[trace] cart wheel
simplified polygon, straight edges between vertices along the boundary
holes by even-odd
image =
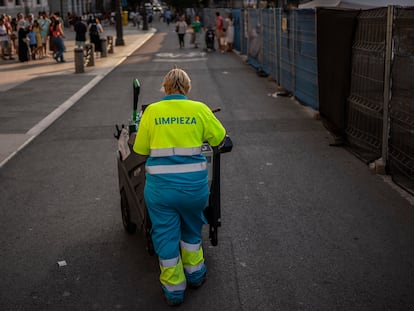
[[[128,234],[134,234],[136,231],[137,227],[135,223],[131,222],[130,212],[125,190],[122,190],[120,195],[121,197],[121,208],[122,220],[124,228]]]

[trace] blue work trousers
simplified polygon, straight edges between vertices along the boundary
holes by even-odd
[[[202,185],[179,187],[173,188],[170,184],[166,185],[150,183],[147,181],[144,191],[145,200],[152,224],[152,237],[155,251],[161,259],[168,259],[177,257],[180,253],[179,242],[181,240],[187,243],[194,244],[200,243],[202,239],[202,226],[207,223],[203,212],[207,204],[209,193],[208,181]]]
[[[209,193],[208,182],[202,185],[172,188],[171,184],[167,184],[152,183],[147,181],[144,191],[145,200],[152,224],[152,231],[151,233],[155,251],[159,257],[161,272],[160,279],[164,293],[169,300],[183,300],[186,284],[186,280],[193,284],[199,283],[205,274],[206,270],[201,246],[202,236],[202,228],[203,224],[207,223],[203,212],[207,204]],[[180,255],[180,240],[185,242],[184,246],[191,248],[183,251]],[[174,261],[174,265],[164,265],[172,260]],[[196,258],[196,263],[190,262]],[[190,250],[193,246],[198,248]],[[191,264],[196,264],[192,268]],[[193,271],[185,271],[189,269]]]

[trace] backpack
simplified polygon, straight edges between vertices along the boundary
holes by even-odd
[[[97,25],[95,24],[91,24],[90,31],[89,30],[90,35],[99,35]]]

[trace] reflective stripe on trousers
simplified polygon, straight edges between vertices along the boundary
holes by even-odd
[[[203,250],[200,243],[194,244],[187,243],[181,240],[180,243],[181,249],[181,253],[184,270],[187,274],[192,274],[202,270],[204,266]]]
[[[168,291],[172,292],[177,291],[181,291],[185,290],[186,286],[186,279],[184,274],[183,265],[180,257],[164,260],[160,259],[159,264],[160,262],[160,271],[161,269],[160,280],[161,283]]]

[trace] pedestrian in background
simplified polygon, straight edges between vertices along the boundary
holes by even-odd
[[[61,63],[65,62],[64,57],[65,48],[64,41],[65,35],[64,37],[62,22],[61,24],[57,18],[54,24],[52,34],[56,43],[57,51],[54,57],[57,63],[61,62]]]
[[[26,24],[23,14],[19,13],[18,16],[19,20],[18,21],[18,43],[19,59],[22,63],[23,62],[29,61],[29,50],[27,42],[27,35],[29,31],[28,28],[29,24]]]
[[[30,51],[31,59],[34,60],[36,59],[36,50],[37,46],[36,37],[36,33],[33,26],[34,26],[34,24],[29,26],[29,31],[27,35],[27,38],[29,42]]]
[[[166,95],[161,101],[149,105],[143,114],[133,148],[135,152],[148,157],[146,163],[146,182],[144,192],[145,201],[152,224],[152,235],[155,251],[159,257],[160,271],[160,280],[164,295],[168,305],[173,306],[181,304],[184,299],[184,293],[187,286],[197,288],[203,284],[206,278],[206,266],[204,260],[202,244],[202,226],[207,223],[203,212],[207,204],[209,193],[208,174],[206,158],[200,151],[205,140],[212,146],[218,146],[224,141],[226,132],[220,121],[216,118],[208,106],[201,102],[188,99],[187,95],[191,88],[191,81],[186,72],[178,68],[174,68],[165,75],[163,82],[163,87]]]
[[[81,17],[79,16],[74,18],[76,19],[74,26],[74,30],[76,34],[75,37],[75,44],[77,47],[81,47],[84,48],[86,41],[86,34],[88,30],[86,24],[83,22]]]
[[[168,25],[170,24],[172,15],[170,10],[168,7],[164,14],[165,20],[165,21],[167,24]]]
[[[49,43],[49,49],[52,53],[53,57],[55,57],[55,55],[57,52],[57,46],[55,38],[53,35],[53,30],[57,21],[56,17],[53,14],[50,18],[50,23],[48,31]]]
[[[176,24],[176,31],[178,35],[179,43],[180,48],[184,48],[184,39],[187,29],[187,24],[185,21],[185,20],[184,16],[181,16],[179,20]]]
[[[219,50],[223,51],[223,32],[224,30],[223,19],[218,11],[217,13],[216,11],[216,19],[215,28],[217,41]]]
[[[196,14],[195,19],[192,23],[193,33],[194,39],[193,43],[195,48],[198,48],[199,41],[202,25],[200,21],[200,18],[198,14],[197,16]]]
[[[43,56],[48,57],[49,57],[47,53],[47,44],[49,28],[51,21],[48,17],[47,13],[43,11],[42,13],[41,11],[40,17],[38,20],[40,28],[40,32],[42,41],[42,52]]]
[[[98,18],[91,18],[89,21],[88,29],[90,40],[91,43],[94,44],[95,52],[98,54],[95,56],[99,56],[99,53],[102,52],[102,48],[101,44],[100,35],[103,31],[103,29],[100,23]]]
[[[11,55],[10,33],[9,27],[6,25],[5,20],[2,16],[0,19],[0,46],[2,53],[2,58],[5,60],[9,59],[13,59]]]
[[[16,42],[18,38],[17,23],[17,17],[14,17],[8,16],[8,21],[10,25],[11,32],[10,33],[10,50],[11,48],[10,56],[12,56],[14,54],[18,55],[18,43]],[[14,59],[13,57],[10,59]]]
[[[234,26],[233,17],[231,13],[228,13],[226,19],[225,18],[226,32],[226,38],[225,43],[226,41],[226,46],[225,50],[229,52],[232,52],[233,45],[234,39]]]

